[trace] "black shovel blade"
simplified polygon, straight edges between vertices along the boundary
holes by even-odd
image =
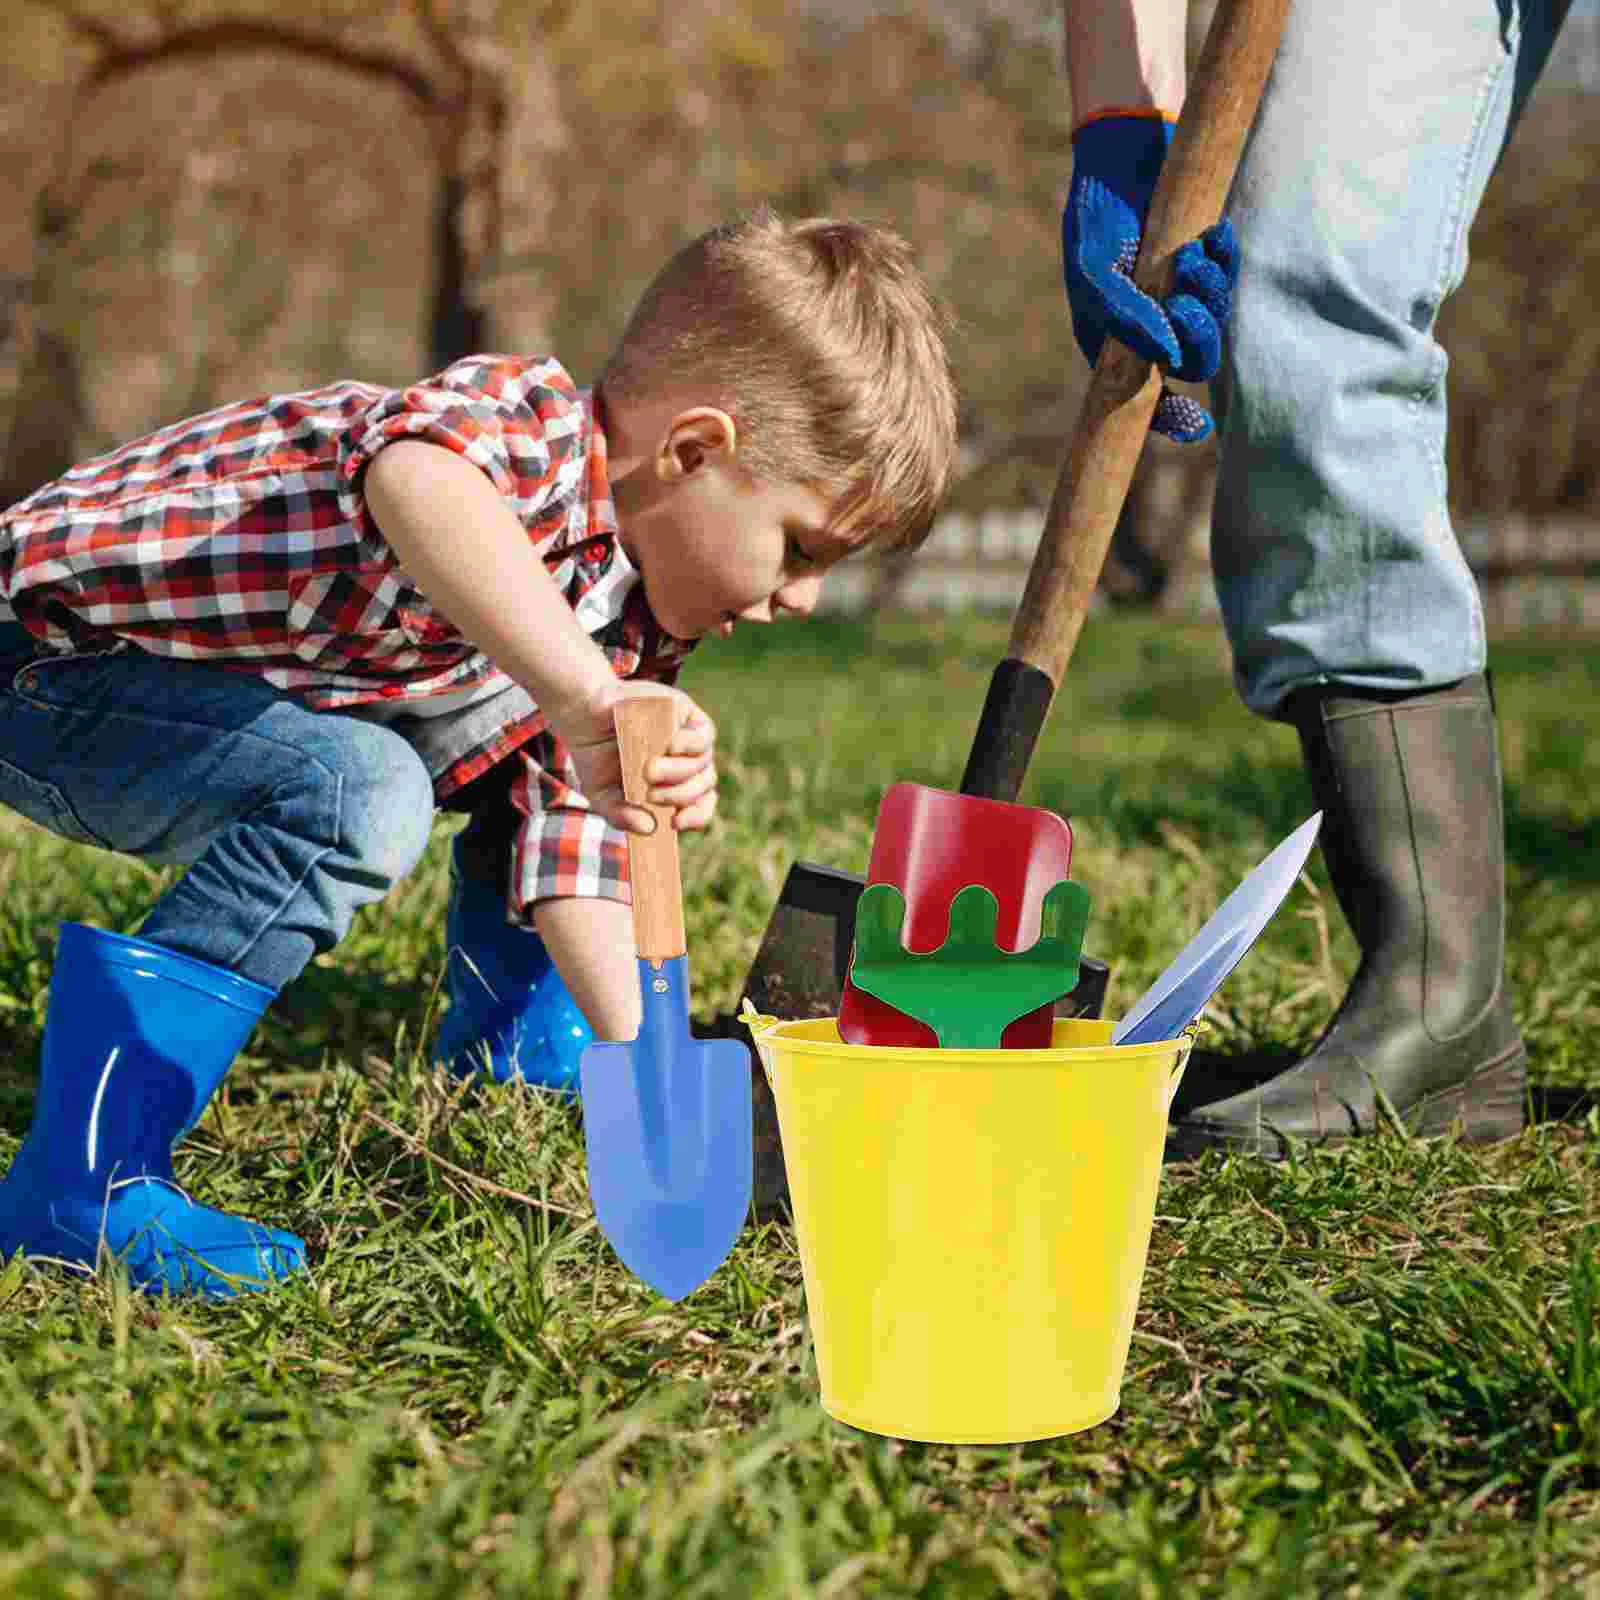
[[[792,864],[746,983],[746,995],[759,1012],[789,1020],[837,1016],[854,944],[856,908],[865,880],[839,870],[802,861]]]

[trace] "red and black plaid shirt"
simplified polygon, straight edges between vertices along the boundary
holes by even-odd
[[[392,390],[351,382],[235,404],[174,424],[81,465],[0,514],[0,606],[51,648],[69,650],[120,637],[147,652],[257,674],[319,711],[402,704],[511,682],[433,609],[404,572],[370,516],[363,493],[363,468],[390,441],[416,437],[454,450],[483,470],[511,505],[584,627],[602,645],[619,676],[671,681],[691,646],[659,628],[621,545],[607,476],[605,435],[591,400],[554,360],[479,354],[411,387]],[[511,797],[527,818],[516,844],[511,896],[519,912],[537,898],[576,894],[628,899],[624,836],[587,810],[567,754],[536,709],[504,724],[434,778],[438,801],[514,753],[522,764]]]

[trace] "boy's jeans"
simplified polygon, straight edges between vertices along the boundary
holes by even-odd
[[[1241,268],[1227,356],[1215,384],[1221,452],[1212,552],[1218,592],[1245,703],[1268,715],[1292,688],[1323,683],[1405,691],[1456,681],[1483,668],[1486,646],[1478,592],[1451,528],[1445,497],[1446,354],[1431,336],[1439,306],[1465,274],[1468,232],[1488,178],[1552,44],[1567,0],[1312,0],[1291,7],[1282,47],[1229,204],[1241,244]]]
[[[161,863],[189,864],[189,871],[158,901],[139,935],[278,989],[345,935],[356,907],[380,899],[417,864],[429,838],[434,811],[432,786],[423,763],[402,737],[385,727],[335,713],[315,713],[257,677],[220,668],[151,656],[132,647],[58,656],[41,650],[21,626],[0,622],[0,802],[63,837]]]

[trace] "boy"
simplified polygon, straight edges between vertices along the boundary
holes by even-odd
[[[73,470],[0,516],[0,800],[59,835],[190,869],[155,905],[135,939],[66,923],[54,967],[35,1121],[0,1190],[0,1257],[22,1250],[91,1267],[102,1238],[140,1287],[223,1296],[283,1278],[305,1264],[300,1239],[196,1204],[174,1183],[171,1158],[272,996],[414,866],[426,844],[436,803],[474,808],[453,858],[450,934],[472,975],[492,971],[499,988],[487,1007],[451,972],[460,1020],[447,1055],[509,1072],[505,1030],[567,989],[599,1038],[632,1038],[639,1016],[624,836],[654,823],[623,800],[611,708],[643,679],[667,685],[703,636],[812,611],[827,568],[868,541],[914,546],[928,530],[955,455],[955,398],[938,315],[901,239],[874,226],[758,215],[689,244],[649,286],[592,393],[578,391],[556,362],[472,356],[425,383],[388,393],[355,383],[235,405],[168,428]],[[679,829],[705,828],[716,810],[715,728],[702,710],[676,689],[682,721],[649,780]]]

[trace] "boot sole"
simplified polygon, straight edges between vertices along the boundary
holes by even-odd
[[[1459,1126],[1464,1143],[1491,1142],[1520,1134],[1527,1126],[1526,1050],[1520,1042],[1502,1056],[1462,1083],[1424,1100],[1401,1117],[1414,1137],[1441,1137]]]
[[[1286,1159],[1291,1144],[1339,1147],[1371,1135],[1397,1118],[1410,1138],[1437,1138],[1457,1132],[1464,1143],[1489,1143],[1519,1135],[1527,1126],[1526,1050],[1521,1041],[1461,1082],[1403,1109],[1380,1107],[1377,1126],[1356,1131],[1332,1131],[1314,1138],[1280,1133],[1268,1122],[1256,1129],[1207,1121],[1202,1113],[1168,1129],[1167,1160],[1192,1160],[1208,1147],[1275,1160]]]

